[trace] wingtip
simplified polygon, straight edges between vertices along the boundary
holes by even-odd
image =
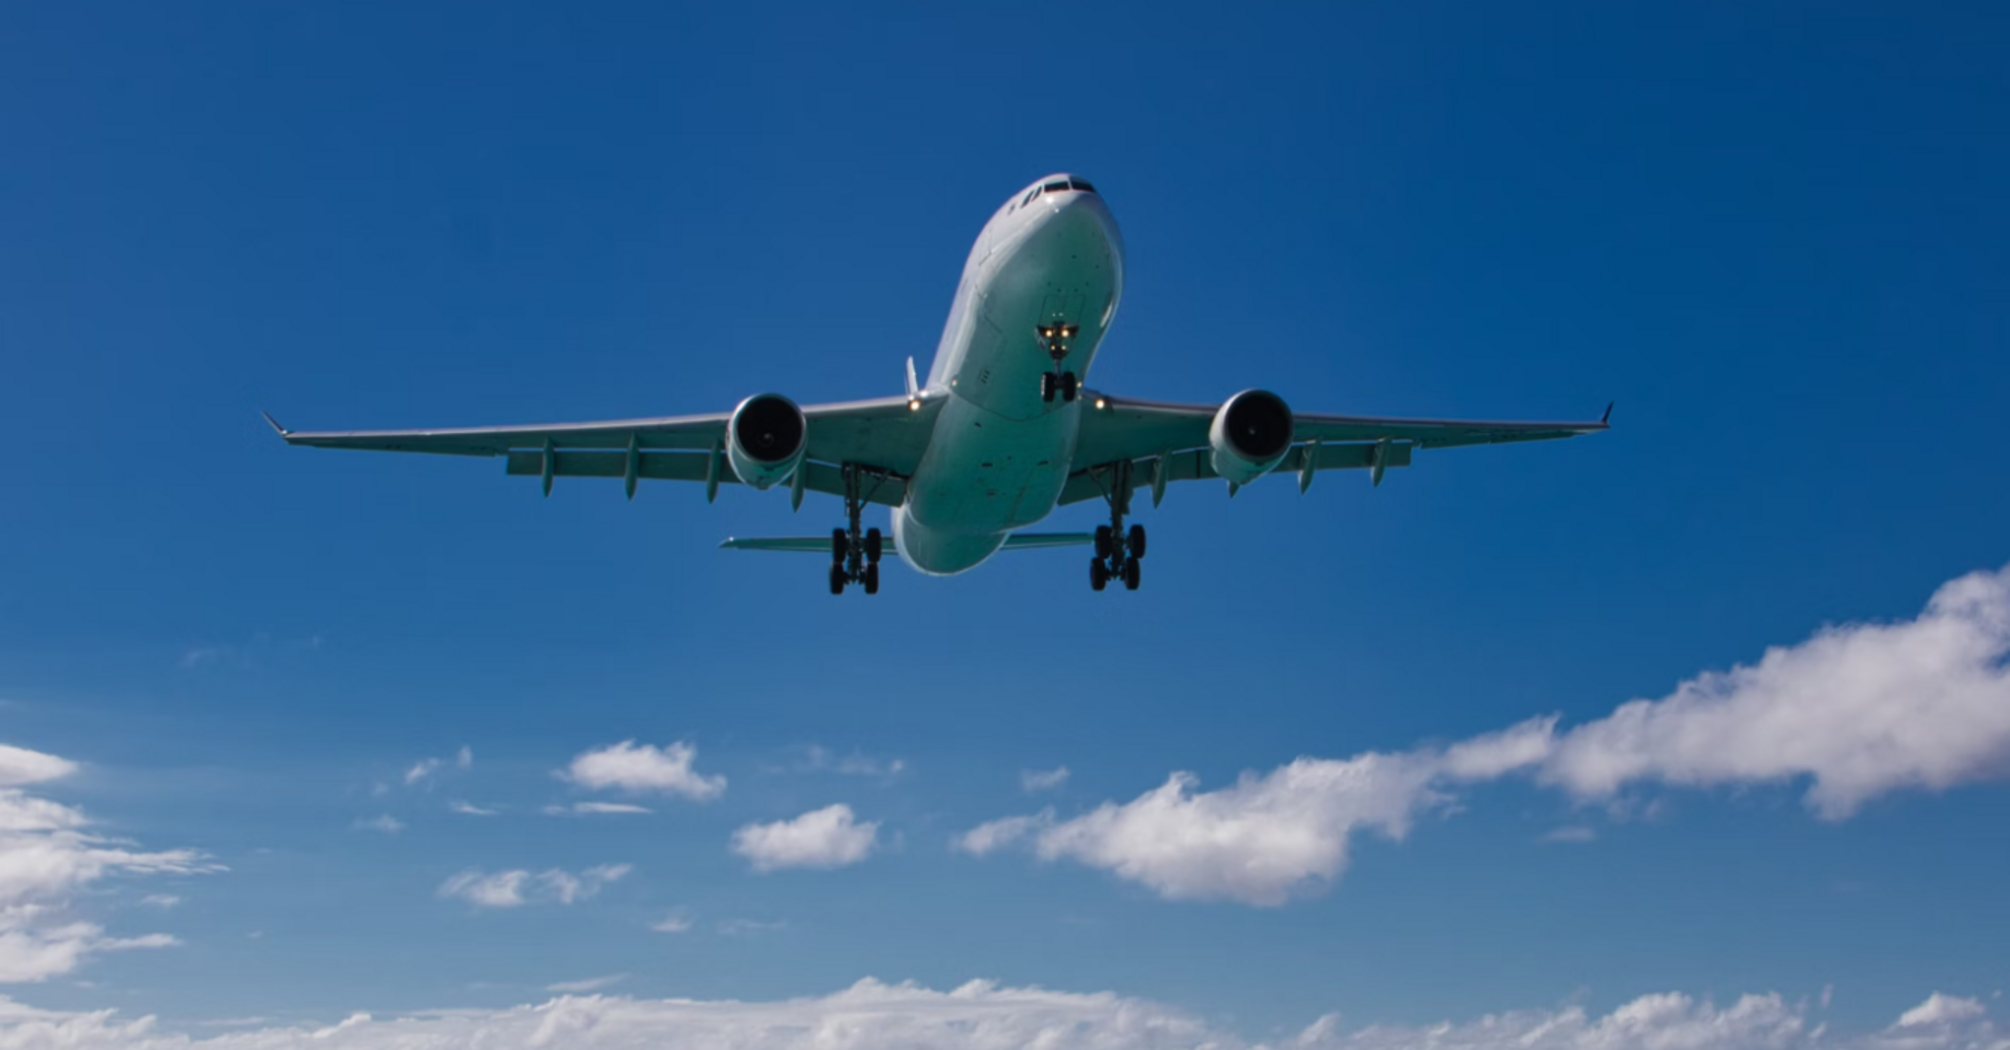
[[[276,433],[285,438],[290,437],[290,432],[280,424],[274,418],[270,413],[261,410],[260,414]]]
[[[1609,426],[1609,422],[1615,402],[1609,402],[1601,418],[1600,422],[1601,426]]]

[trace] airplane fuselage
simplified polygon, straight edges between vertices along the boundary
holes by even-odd
[[[892,516],[898,554],[920,572],[943,575],[972,569],[998,550],[1010,532],[1040,521],[1054,510],[1069,474],[1084,401],[1042,397],[1041,374],[1067,372],[1084,379],[1122,298],[1124,258],[1120,234],[1107,207],[1094,190],[1050,187],[1087,185],[1059,174],[1019,191],[985,225],[966,263],[925,388],[926,396],[943,399],[927,448],[907,487],[906,501]]]

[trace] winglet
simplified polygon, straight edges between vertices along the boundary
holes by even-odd
[[[910,400],[914,399],[919,391],[919,387],[914,359],[911,355],[906,362],[906,384],[907,394]]]
[[[290,437],[290,432],[280,424],[268,413],[261,410],[260,413],[268,424],[283,438]]]
[[[1609,426],[1609,421],[1615,402],[1609,402],[1607,408],[1601,418],[1600,422],[1601,426]]]

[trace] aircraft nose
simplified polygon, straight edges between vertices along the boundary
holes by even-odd
[[[1104,203],[1096,194],[1076,191],[1060,194],[1049,194],[1044,200],[1048,213],[1041,222],[1042,232],[1051,237],[1109,248],[1117,241],[1114,223]]]

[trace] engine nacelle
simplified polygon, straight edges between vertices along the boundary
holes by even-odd
[[[1256,480],[1277,466],[1290,450],[1294,432],[1294,417],[1282,399],[1267,391],[1251,389],[1237,394],[1227,400],[1214,416],[1209,435],[1212,451],[1212,466],[1217,474],[1237,486]]]
[[[746,399],[735,408],[727,425],[726,458],[734,474],[741,482],[754,488],[764,490],[787,478],[801,464],[807,449],[807,421],[799,407],[791,400],[778,394],[761,394]]]

